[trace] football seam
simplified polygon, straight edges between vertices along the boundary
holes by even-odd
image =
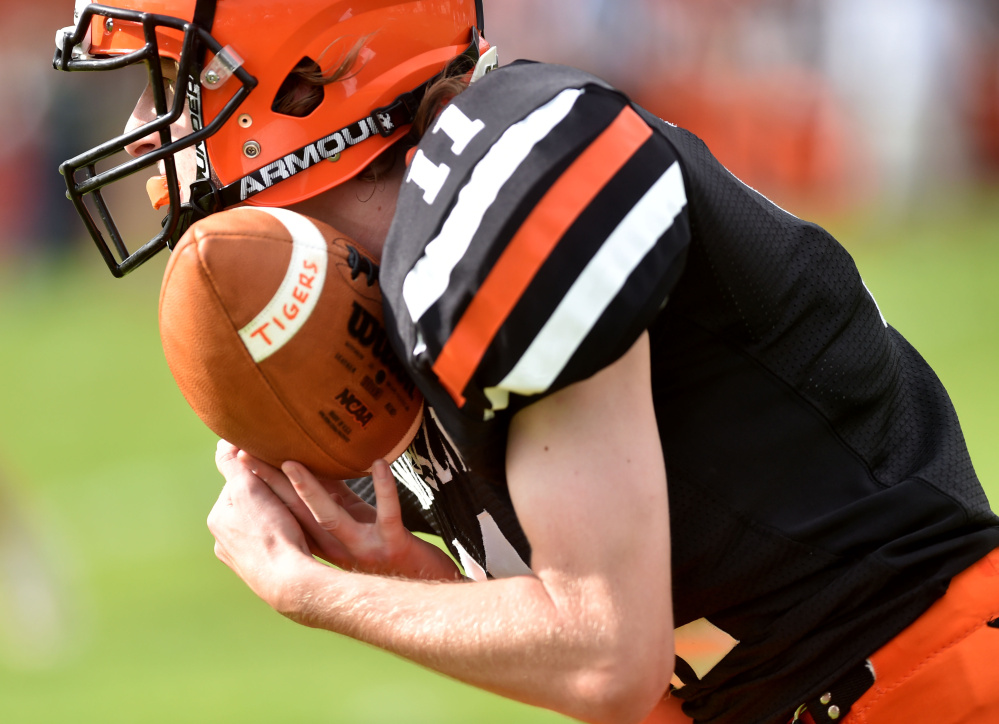
[[[209,238],[216,238],[220,236],[247,238],[255,241],[279,242],[289,244],[288,240],[262,234],[251,236],[241,233],[229,232],[213,233],[209,236],[203,237],[194,242],[200,266],[210,285],[212,294],[215,298],[221,309],[225,310],[225,316],[230,326],[236,334],[242,354],[251,362],[254,372],[280,403],[303,436],[320,452],[323,457],[331,461],[341,468],[352,467],[329,454],[303,426],[299,418],[286,405],[284,398],[277,391],[262,372],[243,342],[228,309],[223,303],[215,279],[210,270],[202,253],[202,243]]]

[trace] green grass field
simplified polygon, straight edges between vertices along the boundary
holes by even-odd
[[[0,468],[7,480],[0,492],[0,721],[16,724],[58,722],[286,722],[557,722],[561,717],[516,705],[426,672],[393,657],[326,633],[301,628],[273,613],[216,560],[204,521],[222,483],[211,462],[215,443],[175,390],[160,350],[156,324],[158,270],[145,268],[122,282],[110,279],[95,253],[86,248],[80,264],[13,266],[0,269],[0,375],[4,381],[0,411]],[[976,466],[994,502],[999,501],[998,380],[994,373],[999,345],[999,196],[995,193],[951,207],[933,209],[891,226],[858,218],[828,224],[852,251],[885,316],[923,352],[948,386],[963,422]]]

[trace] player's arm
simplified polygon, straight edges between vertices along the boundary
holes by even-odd
[[[505,696],[594,722],[640,722],[666,691],[673,664],[668,514],[663,462],[650,395],[648,342],[645,334],[624,357],[592,377],[561,390],[516,414],[510,433],[507,477],[519,518],[531,542],[535,574],[477,584],[433,584],[343,572],[315,563],[289,510],[258,478],[222,464],[228,483],[208,523],[217,539],[216,552],[269,604],[295,620],[371,643],[455,678]],[[303,469],[288,467],[299,488],[310,483]]]
[[[666,477],[651,393],[648,335],[644,334],[621,360],[590,378],[529,406],[514,417],[508,445],[507,470],[512,500],[532,547],[532,565],[554,620],[573,620],[575,641],[566,641],[565,680],[567,696],[582,696],[604,706],[606,715],[643,714],[665,694],[673,669],[673,630],[669,530]],[[587,662],[584,668],[573,671],[572,657]]]

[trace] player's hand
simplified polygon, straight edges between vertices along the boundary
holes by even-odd
[[[255,475],[265,482],[286,505],[304,530],[311,550],[317,556],[345,570],[426,580],[461,580],[460,570],[443,551],[409,532],[404,526],[395,482],[386,461],[377,461],[371,470],[377,507],[369,506],[342,481],[320,481],[300,463],[288,462],[279,470],[241,452],[239,458],[247,463]]]
[[[385,460],[377,460],[371,470],[377,507],[373,508],[351,493],[354,500],[329,490],[305,467],[295,462],[286,462],[281,469],[290,481],[298,497],[310,510],[310,518],[347,551],[347,555],[333,562],[341,568],[369,573],[419,579],[460,580],[462,575],[451,559],[440,549],[414,535],[404,528],[396,483]]]
[[[297,604],[295,591],[306,567],[320,565],[312,557],[307,537],[299,523],[279,497],[238,456],[238,449],[221,440],[216,453],[216,465],[227,481],[208,518],[208,527],[216,540],[215,551],[218,558],[229,567],[263,600],[280,612],[290,616]]]
[[[229,447],[226,452],[234,457],[239,467],[266,484],[290,511],[300,526],[311,554],[336,565],[351,558],[349,551],[316,521],[310,510],[298,495],[287,476],[280,470],[271,466],[224,441],[219,442],[220,455],[224,445]],[[342,481],[328,481],[324,483],[329,494],[357,520],[372,523],[376,517],[375,510],[356,494]]]

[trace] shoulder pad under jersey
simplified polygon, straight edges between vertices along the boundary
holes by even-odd
[[[433,404],[451,403],[469,418],[481,420],[588,377],[623,355],[656,316],[681,272],[690,235],[683,173],[671,144],[643,120],[622,94],[590,75],[567,67],[521,63],[495,70],[451,101],[422,139],[408,170],[382,257],[381,282],[392,341]]]

